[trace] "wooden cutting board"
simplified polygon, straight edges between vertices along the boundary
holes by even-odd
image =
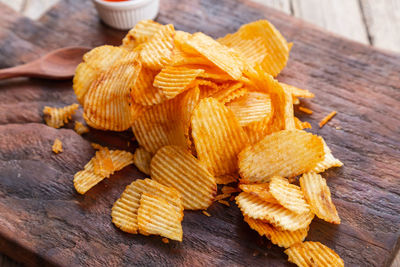
[[[63,129],[48,128],[42,121],[42,110],[45,105],[62,106],[76,102],[71,86],[71,81],[55,82],[31,79],[15,79],[0,82],[0,251],[28,265],[97,266],[113,265],[244,266],[290,266],[283,251],[248,228],[235,204],[230,207],[215,203],[209,210],[211,217],[207,217],[200,212],[186,212],[183,223],[184,235],[183,243],[162,243],[160,237],[124,234],[111,224],[110,211],[113,203],[132,180],[145,177],[133,166],[127,167],[82,196],[75,192],[72,183],[74,173],[80,170],[94,154],[90,140],[112,147],[134,151],[136,143],[130,141],[132,132],[114,133],[93,130],[83,138],[71,130],[72,123]],[[161,0],[161,13],[156,20],[162,23],[173,23],[177,29],[191,32],[202,31],[214,37],[222,36],[237,29],[242,24],[267,17],[294,44],[288,66],[277,79],[310,90],[316,94],[315,99],[302,101],[302,105],[310,108],[315,112],[310,116],[304,116],[296,110],[296,115],[312,124],[312,131],[324,137],[336,156],[344,162],[345,167],[328,170],[323,175],[327,180],[342,220],[338,227],[314,218],[307,240],[320,241],[335,250],[344,260],[347,266],[388,266],[399,248],[400,201],[400,56],[381,51],[337,37],[289,16],[251,3],[226,0],[199,0],[193,1]],[[37,22],[19,16],[4,6],[0,6],[0,67],[7,67],[26,62],[56,48],[72,45],[95,46],[105,44],[119,44],[125,32],[112,30],[100,22],[90,1],[70,1],[61,2]],[[322,129],[318,128],[317,122],[332,110],[338,110],[338,115]],[[55,138],[61,138],[65,151],[57,156],[51,152],[51,146]],[[79,113],[75,118],[82,121]]]

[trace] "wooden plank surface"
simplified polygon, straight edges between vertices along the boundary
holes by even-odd
[[[44,105],[62,106],[75,101],[70,82],[46,82],[38,80],[17,79],[0,83],[0,211],[0,250],[18,260],[31,265],[57,264],[62,265],[169,265],[223,265],[278,266],[287,265],[284,252],[250,230],[243,221],[239,210],[234,206],[229,208],[216,203],[210,208],[211,218],[207,217],[198,212],[187,212],[183,221],[184,239],[182,243],[163,244],[158,237],[132,236],[119,231],[110,223],[110,208],[125,186],[138,177],[144,177],[133,167],[128,167],[83,196],[73,192],[72,175],[81,168],[93,154],[88,139],[115,147],[134,150],[126,147],[126,141],[131,137],[131,133],[116,134],[93,131],[84,139],[69,129],[54,130],[43,124],[41,111]],[[395,254],[399,237],[400,183],[398,166],[392,164],[400,158],[399,145],[400,126],[398,119],[400,111],[392,107],[400,106],[400,56],[376,51],[363,46],[328,34],[303,22],[254,4],[236,3],[226,0],[193,1],[189,4],[171,0],[164,0],[158,20],[163,23],[174,23],[177,29],[193,32],[200,30],[215,37],[234,31],[242,24],[260,18],[269,18],[294,45],[289,65],[278,79],[312,90],[317,98],[303,103],[315,111],[311,117],[298,116],[311,122],[314,131],[325,138],[335,154],[345,163],[345,167],[328,171],[323,176],[327,178],[342,219],[342,225],[332,226],[318,219],[313,222],[308,240],[321,241],[337,251],[349,266],[388,266]],[[90,2],[70,1],[61,3],[38,22],[29,21],[1,8],[0,23],[0,67],[10,66],[33,59],[49,50],[68,45],[82,45],[119,44],[124,33],[112,30],[99,23]],[[61,138],[65,145],[65,152],[55,157],[49,149],[55,137]],[[338,115],[324,128],[318,129],[317,122],[333,109],[339,110]],[[260,255],[252,256],[255,250]]]

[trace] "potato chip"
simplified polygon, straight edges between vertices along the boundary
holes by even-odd
[[[246,87],[243,87],[239,88],[226,95],[222,100],[221,98],[221,102],[225,104],[230,103],[232,101],[241,97],[244,97],[248,92],[247,88]]]
[[[221,184],[223,185],[235,182],[239,181],[238,180],[239,175],[237,174],[224,174],[226,175],[215,176],[215,180],[217,184]]]
[[[91,143],[92,148],[96,150],[102,149],[104,147],[99,144],[95,143]]]
[[[212,96],[212,95],[220,90],[220,88],[218,84],[212,81],[202,79],[198,79],[196,80],[196,84],[199,88],[200,92],[200,99]]]
[[[135,152],[133,158],[135,166],[142,172],[148,175],[150,175],[150,163],[152,158],[152,154],[144,149],[143,147],[140,147],[135,150]]]
[[[313,172],[304,174],[300,179],[301,188],[304,194],[305,198],[310,205],[311,210],[320,218],[328,222],[336,224],[340,224],[340,219],[338,214],[336,208],[331,199],[331,194],[328,186],[325,179],[320,175]]]
[[[191,134],[191,119],[193,112],[193,111],[198,104],[200,99],[200,91],[197,85],[193,88],[188,90],[185,94],[180,97],[182,97],[180,115],[183,126],[184,136],[185,136],[187,145],[193,153],[195,150],[192,137]]]
[[[222,193],[224,194],[217,195],[214,200],[215,201],[221,200],[227,198],[231,196],[231,194],[229,193]]]
[[[79,102],[83,105],[84,103],[84,98],[90,87],[93,82],[99,77],[101,73],[107,70],[117,61],[121,58],[125,57],[129,52],[125,49],[108,45],[103,45],[95,48],[90,51],[83,56],[83,62],[79,64],[75,71],[75,75],[73,79],[73,88]]]
[[[193,69],[182,67],[172,66],[168,66],[163,68],[159,74],[155,78],[153,84],[154,87],[158,88],[167,99],[173,98],[184,91],[189,88],[189,86],[193,84],[197,76],[205,70],[199,69]]]
[[[260,220],[254,219],[244,215],[244,219],[252,229],[258,232],[260,236],[266,236],[272,243],[281,247],[288,248],[294,244],[302,242],[306,237],[308,233],[309,227],[308,227],[294,231],[280,230],[269,224]]]
[[[312,220],[315,215],[311,212],[301,214],[297,214],[289,210],[278,204],[269,203],[264,201],[255,195],[249,193],[243,192],[236,197],[236,202],[243,214],[243,215],[248,216],[254,219],[259,219],[268,222],[274,226],[282,230],[294,231],[308,227]]]
[[[294,97],[299,98],[297,97],[306,98],[313,98],[315,95],[308,90],[298,88],[294,86],[286,84],[287,83],[280,82],[280,84],[283,88],[284,90],[288,92]]]
[[[272,116],[271,100],[268,94],[257,92],[248,92],[247,94],[225,105],[232,110],[239,122],[241,126],[245,126],[254,122],[261,121],[267,116],[271,118]]]
[[[260,37],[253,39],[243,39],[238,36],[234,34],[230,34],[217,40],[222,44],[235,49],[240,52],[241,55],[246,61],[250,66],[254,66],[263,62],[267,54],[267,48],[264,40]]]
[[[93,163],[93,170],[95,174],[108,178],[110,175],[114,173],[115,168],[112,160],[110,151],[105,147],[106,148],[102,148],[96,152]]]
[[[300,214],[310,212],[310,207],[306,201],[304,197],[303,193],[300,187],[294,184],[290,184],[288,179],[276,176],[271,178],[269,185],[269,191],[276,200],[284,207],[295,213]]]
[[[151,161],[150,169],[152,179],[164,185],[174,187],[182,194],[182,202],[185,209],[197,210],[200,209],[207,209],[212,203],[217,191],[216,183],[214,178],[196,158],[182,147],[174,146],[165,146],[158,150]]]
[[[237,154],[247,145],[247,138],[245,133],[239,124],[233,113],[226,107],[215,99],[211,98],[203,98],[194,111],[191,119],[192,127],[192,134],[195,145],[198,158],[204,164],[208,170],[216,176],[233,173],[237,170]]]
[[[111,157],[114,167],[114,171],[118,171],[129,165],[134,163],[134,157],[132,153],[126,151],[120,150],[111,150],[110,153],[111,153]]]
[[[225,72],[234,79],[239,79],[242,75],[242,67],[240,63],[225,46],[222,45],[210,37],[202,33],[199,32],[194,34],[187,40],[186,44],[190,47],[194,49],[200,54],[202,55],[213,63],[220,69]]]
[[[89,128],[85,126],[85,125],[78,121],[75,121],[74,129],[76,133],[77,132],[80,135],[84,134],[89,132]]]
[[[127,129],[131,126],[131,110],[130,89],[135,82],[141,69],[140,63],[137,59],[137,55],[135,52],[131,52],[106,71],[102,73],[99,77],[91,86],[85,97],[84,108],[84,112],[83,116],[88,125],[94,128],[104,130],[123,131]]]
[[[152,70],[146,67],[142,66],[135,83],[130,93],[134,102],[141,105],[147,106],[161,103],[167,99],[165,95],[159,89],[154,87],[153,84],[154,79],[159,72],[158,70]]]
[[[333,156],[331,151],[324,140],[323,139],[324,149],[324,157],[322,161],[318,162],[313,171],[317,173],[323,172],[328,169],[332,167],[339,167],[343,166],[343,163],[338,159]]]
[[[182,241],[183,232],[182,228],[181,223],[183,216],[183,211],[177,211],[174,205],[170,203],[162,197],[153,195],[150,193],[142,193],[140,200],[140,204],[137,213],[137,217],[139,232],[146,235],[151,234],[163,236],[173,240]]]
[[[224,186],[221,188],[221,192],[225,194],[228,193],[234,193],[239,192],[241,191],[237,188],[229,186]]]
[[[242,183],[261,182],[267,182],[272,176],[291,177],[307,172],[315,168],[316,164],[322,160],[324,155],[324,151],[322,138],[307,132],[298,130],[285,130],[273,133],[267,136],[262,140],[254,145],[247,146],[238,156],[239,162],[239,171]]]
[[[174,38],[175,32],[174,27],[171,23],[167,25],[163,25],[160,30],[153,35],[143,46],[140,51],[140,59],[143,65],[143,66],[156,70],[160,70],[164,66],[170,62],[174,45]]]
[[[127,34],[122,41],[122,47],[127,49],[132,50],[139,45],[146,42],[156,33],[162,28],[162,25],[158,23],[151,20],[142,20],[137,23],[134,28],[131,29]]]
[[[57,137],[54,141],[52,148],[52,151],[56,154],[57,154],[61,152],[63,152],[62,142],[61,142]]]
[[[288,256],[288,261],[293,263],[300,267],[318,266],[323,267],[329,267],[333,266],[338,267],[344,267],[344,263],[338,254],[328,247],[318,242],[306,241],[308,242],[298,243],[293,245],[289,248],[284,251]]]
[[[299,121],[301,120],[296,117],[294,117],[295,125],[296,129],[301,130],[308,128],[311,129],[312,127],[310,123],[309,122],[305,122]]]
[[[243,87],[243,83],[239,82],[227,82],[229,83],[225,83],[220,86],[219,85],[219,90],[212,94],[210,96],[225,104],[226,103],[225,99],[235,91]]]
[[[47,125],[54,128],[59,128],[61,127],[71,119],[73,114],[75,113],[79,106],[78,104],[71,104],[73,105],[66,106],[62,108],[57,108],[46,106],[43,108],[44,119]]]
[[[249,193],[255,195],[262,200],[270,203],[279,204],[278,202],[270,192],[269,189],[269,183],[263,183],[261,184],[240,184],[239,187],[243,192]]]
[[[141,195],[146,192],[150,193],[150,194],[164,198],[169,203],[173,205],[177,213],[181,215],[179,219],[183,218],[181,199],[180,195],[174,188],[166,187],[148,178],[143,180],[138,179],[129,184],[125,189],[118,200],[113,204],[111,215],[113,223],[123,231],[136,234],[139,230],[138,225],[138,210],[139,208]]]
[[[226,206],[230,207],[230,203],[228,201],[224,200],[218,200],[217,202]]]
[[[173,54],[172,59],[170,65],[173,66],[177,66],[198,65],[203,65],[208,66],[213,65],[209,60],[200,55],[199,56],[195,50],[194,53],[196,54],[187,53],[176,47],[175,47],[173,51]]]
[[[73,180],[76,191],[81,194],[84,194],[97,184],[102,181],[105,177],[98,175],[93,172],[93,168],[89,170],[85,169],[84,170],[77,172],[74,176],[74,180]]]

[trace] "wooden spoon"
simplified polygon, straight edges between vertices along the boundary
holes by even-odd
[[[77,66],[82,60],[83,55],[90,50],[90,48],[84,47],[68,47],[55,50],[44,56],[34,61],[18,66],[4,69],[0,69],[0,80],[3,79],[15,77],[34,77],[59,80],[64,79],[69,79],[73,77],[75,70]]]

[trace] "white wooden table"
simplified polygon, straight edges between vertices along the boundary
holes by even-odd
[[[382,49],[400,53],[400,0],[253,0],[254,2],[278,9],[285,13],[292,15],[319,26],[329,31],[353,40]],[[37,20],[58,2],[63,0],[0,0],[0,2],[8,5],[16,11],[33,20]],[[10,259],[6,256],[0,254],[0,267],[20,266],[19,264]],[[400,267],[400,252],[391,266],[393,267]]]

